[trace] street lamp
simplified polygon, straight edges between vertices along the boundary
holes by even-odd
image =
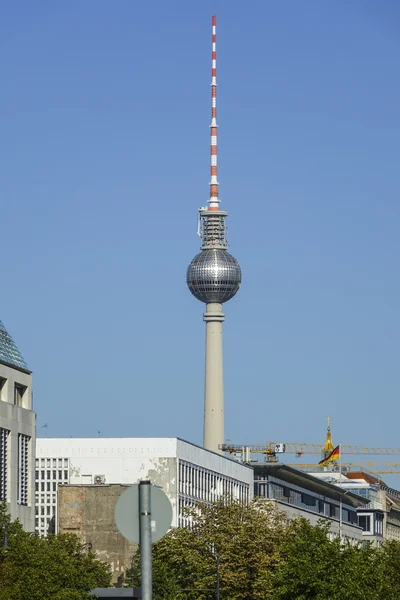
[[[79,548],[80,552],[82,552],[86,547],[88,550],[88,552],[91,552],[93,547],[92,542],[88,542],[84,544]]]
[[[216,562],[216,600],[220,600],[220,555],[218,551],[214,548],[215,549],[210,549],[207,551],[203,549],[197,548],[196,549],[198,552],[206,556],[210,556],[214,558]]]
[[[349,490],[348,490],[343,493],[344,492],[341,492],[340,499],[339,507],[340,511],[339,518],[339,538],[341,541],[342,537],[342,530],[343,520],[342,516],[343,506],[343,497],[351,491]]]

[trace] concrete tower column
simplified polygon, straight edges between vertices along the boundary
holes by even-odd
[[[206,324],[206,349],[205,372],[204,420],[204,448],[222,454],[224,453],[219,449],[219,445],[224,443],[224,400],[223,367],[222,324],[225,318],[222,308],[222,304],[218,303],[207,303],[205,312],[203,318]]]

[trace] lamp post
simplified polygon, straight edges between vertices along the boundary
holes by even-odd
[[[220,556],[219,551],[214,548],[215,549],[209,549],[209,552],[204,549],[196,548],[197,551],[205,556],[210,556],[214,558],[216,562],[216,600],[220,600]]]
[[[339,518],[339,538],[341,541],[342,537],[342,532],[343,520],[342,516],[343,506],[343,496],[344,496],[349,493],[350,490],[348,490],[343,493],[344,492],[341,492],[340,499],[339,507],[340,511]]]

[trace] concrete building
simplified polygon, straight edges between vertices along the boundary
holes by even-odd
[[[330,533],[332,537],[338,536],[354,542],[363,540],[363,531],[358,522],[357,510],[363,510],[368,501],[350,490],[345,492],[337,486],[284,464],[275,462],[269,463],[251,463],[254,470],[254,495],[272,499],[280,510],[284,511],[290,518],[306,518],[314,526],[321,518],[330,521]]]
[[[96,554],[99,559],[110,565],[114,584],[122,584],[127,571],[131,566],[133,556],[136,551],[136,545],[129,542],[120,534],[116,526],[114,517],[115,505],[119,497],[129,486],[117,484],[100,485],[60,485],[58,491],[58,496],[60,509],[58,513],[58,533],[72,533],[79,536],[83,545],[88,545]]]
[[[176,438],[38,438],[36,448],[36,476],[35,483],[36,505],[35,530],[42,536],[56,529],[58,514],[57,490],[59,485],[71,484],[79,485],[130,484],[136,483],[142,479],[147,479],[164,490],[171,501],[173,509],[173,526],[183,526],[187,524],[183,511],[185,506],[194,505],[199,501],[210,501],[218,499],[222,494],[227,493],[244,502],[248,502],[253,496],[253,471],[250,467]]]
[[[201,252],[194,257],[188,267],[186,277],[188,288],[196,298],[207,305],[203,318],[206,324],[206,358],[204,404],[204,448],[222,454],[220,447],[224,442],[224,398],[223,375],[222,328],[225,317],[222,305],[234,297],[241,285],[241,270],[238,262],[228,251],[226,222],[227,212],[220,210],[220,201],[218,193],[217,164],[217,138],[218,128],[216,119],[217,115],[216,48],[216,17],[212,16],[212,53],[211,94],[212,116],[210,127],[211,144],[210,155],[210,194],[207,206],[199,208],[198,217],[198,233],[201,239]]]
[[[26,531],[34,531],[34,478],[36,423],[36,416],[32,409],[32,379],[31,372],[14,342],[0,320],[0,501],[6,501],[12,519],[18,518]]]

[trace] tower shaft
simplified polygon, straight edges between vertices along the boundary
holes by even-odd
[[[204,410],[204,447],[209,450],[222,454],[219,445],[224,443],[224,400],[223,367],[222,325],[225,316],[222,310],[222,304],[218,303],[207,303],[205,312],[203,318],[206,324],[206,344]]]

